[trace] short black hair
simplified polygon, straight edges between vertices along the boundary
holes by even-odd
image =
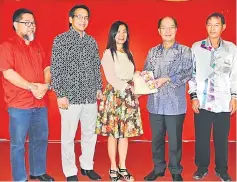
[[[167,17],[162,17],[162,18],[158,20],[158,29],[160,29],[161,24],[164,18],[171,18],[172,19],[174,23],[176,28],[177,28],[178,24],[177,25],[177,20],[173,17],[165,16]]]
[[[75,11],[80,8],[85,9],[88,13],[88,17],[90,17],[90,12],[89,8],[85,5],[75,5],[74,8],[73,6],[69,12],[69,17],[72,17],[73,19]]]
[[[74,8],[73,6],[69,12],[69,17],[73,18],[76,10],[80,8],[85,9],[88,13],[88,17],[90,17],[90,10],[87,6],[82,4],[83,5],[75,5]],[[71,27],[71,23],[69,23],[69,27]]]
[[[19,9],[14,12],[12,19],[13,20],[13,24],[14,22],[18,22],[22,17],[23,14],[30,14],[34,16],[33,12],[29,10],[24,8],[21,8]]]
[[[223,14],[215,12],[216,13],[213,13],[207,17],[206,22],[206,24],[209,22],[207,21],[213,17],[220,18],[221,20],[222,25],[225,24],[226,24],[225,18]]]
[[[14,13],[12,19],[13,23],[16,22],[17,22],[21,19],[23,14],[30,14],[34,16],[33,12],[29,10],[24,8],[19,8],[21,9],[17,9]],[[15,29],[15,27],[13,26],[14,31]]]

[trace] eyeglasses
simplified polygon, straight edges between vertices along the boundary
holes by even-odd
[[[83,17],[82,15],[75,15],[73,16],[80,20],[88,21],[89,19],[89,17],[87,16]]]
[[[31,27],[31,26],[35,27],[36,25],[36,23],[34,22],[17,22],[20,23],[25,24],[26,27]]]

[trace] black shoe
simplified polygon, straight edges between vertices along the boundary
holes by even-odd
[[[172,177],[173,181],[183,181],[183,179],[181,175],[182,174],[172,174]]]
[[[46,174],[44,174],[40,176],[34,176],[30,175],[30,179],[35,179],[41,181],[55,181],[54,178],[45,173]]]
[[[228,173],[227,172],[221,173],[216,172],[216,175],[219,176],[222,181],[228,181],[226,182],[232,181],[232,180]]]
[[[208,170],[202,170],[198,168],[196,172],[193,174],[193,178],[197,180],[204,178],[208,173]]]
[[[67,177],[67,181],[78,181],[78,177],[75,175]]]
[[[159,177],[160,177],[164,176],[165,172],[157,173],[153,170],[152,172],[151,172],[146,176],[144,178],[145,181],[153,181],[157,179]]]
[[[101,180],[101,177],[93,170],[85,170],[81,168],[81,174],[85,176],[87,176],[92,180]]]

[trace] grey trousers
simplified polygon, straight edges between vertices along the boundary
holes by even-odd
[[[152,153],[154,165],[154,171],[158,173],[163,172],[166,170],[165,152],[165,142],[166,130],[168,134],[169,148],[169,163],[168,167],[171,173],[174,174],[179,174],[181,173],[183,168],[180,163],[182,154],[182,136],[183,124],[185,116],[185,114],[177,115],[164,115],[154,114],[150,113],[150,120],[152,132]]]
[[[64,175],[67,177],[77,175],[78,170],[76,165],[75,158],[74,145],[74,141],[78,125],[79,119],[81,124],[81,149],[82,153],[79,159],[81,168],[86,169],[84,170],[89,170],[93,169],[93,160],[97,136],[95,133],[95,128],[97,116],[97,103],[93,104],[70,105],[67,110],[60,109],[61,119],[61,148],[62,164]]]

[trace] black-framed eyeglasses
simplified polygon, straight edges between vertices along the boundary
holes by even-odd
[[[31,26],[35,27],[36,25],[36,23],[34,22],[19,22],[21,21],[17,22],[20,23],[25,24],[26,27],[31,27]]]
[[[74,13],[74,17],[78,18],[80,20],[88,21],[89,19],[89,17],[87,16],[83,17],[83,16],[79,14],[80,15],[75,15]]]

